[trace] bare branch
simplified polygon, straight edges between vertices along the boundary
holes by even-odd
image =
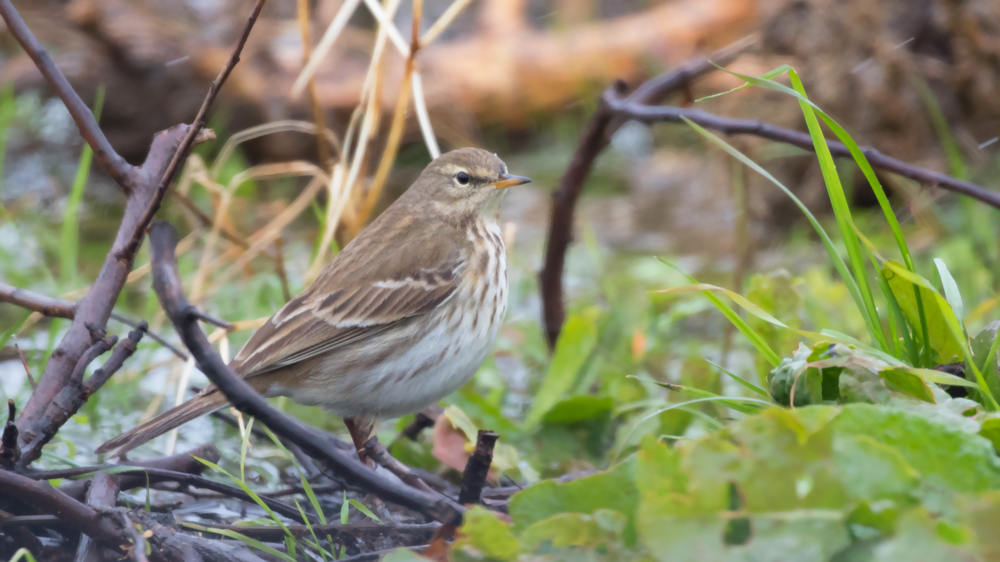
[[[146,323],[142,321],[136,330],[129,333],[128,337],[116,347],[106,363],[94,371],[88,380],[84,383],[83,378],[86,367],[92,360],[112,347],[118,338],[101,339],[80,359],[68,383],[56,396],[48,406],[38,425],[33,428],[33,438],[29,440],[22,440],[22,456],[17,466],[22,470],[28,464],[40,456],[42,447],[52,439],[58,431],[111,376],[121,368],[124,363],[135,351],[147,328]]]
[[[94,157],[109,176],[122,187],[126,194],[130,194],[135,187],[136,169],[125,161],[111,146],[90,110],[71,86],[66,78],[27,26],[9,0],[0,0],[0,12],[10,32],[21,45],[65,105],[84,138],[93,150]]]
[[[85,297],[78,304],[72,325],[51,356],[39,381],[38,387],[24,406],[18,422],[22,444],[34,440],[38,434],[35,428],[44,423],[40,419],[51,402],[68,383],[71,372],[91,344],[88,325],[104,328],[129,273],[146,230],[160,204],[170,182],[194,145],[213,136],[203,130],[207,113],[224,82],[238,61],[248,35],[260,12],[265,0],[258,1],[226,66],[211,86],[192,126],[177,125],[155,135],[145,162],[127,178],[116,178],[128,194],[125,212],[117,234],[100,273]],[[0,10],[8,22],[16,20],[19,35],[27,38],[30,34],[8,0],[0,0]],[[35,62],[44,67],[49,59],[38,58]],[[69,85],[64,84],[65,95],[70,96]]]
[[[87,505],[99,511],[106,509],[114,508],[119,491],[117,478],[104,472],[99,472],[92,480],[87,496]],[[104,558],[100,543],[90,536],[84,535],[78,545],[75,562],[102,562]]]
[[[668,106],[646,106],[619,99],[615,92],[607,92],[603,99],[615,114],[646,123],[665,122],[681,123],[687,119],[703,127],[731,135],[750,135],[788,144],[810,151],[815,151],[810,134],[791,130],[754,120],[725,118],[701,110]],[[1000,193],[942,173],[906,163],[886,155],[871,147],[860,147],[863,153],[873,167],[906,177],[927,186],[932,186],[971,197],[1000,210]],[[852,158],[851,152],[844,144],[833,140],[827,140],[830,150],[835,157]]]
[[[0,282],[0,302],[9,303],[41,314],[48,317],[72,319],[76,311],[76,303],[60,299],[55,299],[36,293]]]

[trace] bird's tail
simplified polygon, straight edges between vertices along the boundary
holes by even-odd
[[[106,442],[96,449],[96,453],[106,453],[114,450],[116,456],[123,454],[193,419],[214,411],[225,405],[227,401],[221,392],[216,391],[203,395],[199,395],[143,424],[124,433]]]

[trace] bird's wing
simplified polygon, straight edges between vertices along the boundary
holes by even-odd
[[[411,240],[397,240],[393,232],[378,241],[363,233],[339,254],[309,289],[288,303],[255,333],[229,365],[245,377],[261,374],[339,349],[391,329],[396,323],[431,311],[449,299],[455,291],[466,267],[457,247],[437,242],[427,251],[427,233],[411,236]]]

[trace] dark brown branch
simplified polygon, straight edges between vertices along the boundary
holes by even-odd
[[[401,546],[408,544],[419,544],[426,543],[441,524],[436,522],[427,524],[358,525],[313,525],[311,529],[306,526],[287,526],[288,531],[295,537],[311,538],[313,532],[319,537],[323,538],[330,537],[333,542],[340,543],[347,541],[355,541],[359,539],[367,541],[381,537],[390,537],[399,542]],[[260,527],[232,526],[220,528],[231,530],[262,541],[273,542],[280,542],[284,540],[285,531],[279,527]]]
[[[391,456],[387,450],[379,442],[377,436],[372,436],[364,445],[366,455],[376,463],[391,472],[401,480],[412,487],[417,489],[429,495],[433,495],[435,492],[406,466]]]
[[[201,474],[207,466],[195,459],[195,457],[217,463],[221,457],[219,450],[212,444],[206,444],[190,451],[164,458],[145,461],[123,461],[120,465],[110,464],[93,467],[77,467],[66,469],[30,472],[25,476],[38,480],[46,480],[58,478],[70,478],[101,470],[106,470],[121,466],[133,466],[164,470],[176,473]],[[126,490],[146,486],[147,474],[124,472],[119,475],[121,489]],[[61,486],[58,490],[75,499],[80,500],[84,497],[89,480],[77,480]],[[156,476],[149,476],[150,485],[156,482]]]
[[[604,101],[616,114],[646,123],[663,122],[683,123],[687,119],[703,127],[721,132],[728,135],[750,135],[788,144],[810,151],[815,151],[810,134],[782,128],[761,121],[721,117],[701,110],[667,106],[646,106],[619,99],[615,93],[609,92],[604,95]],[[1000,208],[1000,193],[942,173],[906,163],[886,155],[871,147],[861,147],[862,152],[874,168],[890,172],[917,181],[924,185],[933,186],[974,198],[995,208]],[[851,152],[844,144],[837,141],[827,140],[830,150],[834,157],[852,158]]]
[[[103,542],[109,546],[123,550],[130,545],[130,539],[123,529],[90,507],[61,493],[46,482],[36,481],[9,471],[0,470],[0,487],[6,496],[20,501],[45,514],[57,515],[61,520],[71,527]]]
[[[18,520],[23,518],[11,514],[0,509],[0,529],[9,537],[14,540],[13,549],[26,548],[33,553],[40,553],[43,547],[42,542],[29,530],[33,523],[19,524]],[[57,519],[51,516],[27,516],[29,517],[38,518]]]
[[[26,52],[65,105],[84,138],[93,150],[94,158],[110,177],[123,188],[126,194],[130,194],[135,186],[136,169],[125,161],[112,147],[103,133],[90,110],[74,90],[52,59],[32,33],[9,0],[0,0],[0,12],[10,32]]]
[[[414,420],[405,427],[393,440],[388,447],[391,448],[393,444],[401,438],[405,438],[415,442],[419,434],[424,430],[433,427],[438,417],[444,410],[440,407],[435,405],[423,411],[417,413]]]
[[[77,303],[66,300],[48,297],[28,290],[22,289],[0,282],[0,302],[10,303],[41,314],[48,317],[54,317],[70,319],[74,319],[76,311]],[[185,353],[177,348],[155,333],[147,330],[147,336],[168,349],[183,361],[187,361],[188,357]],[[139,327],[139,323],[112,312],[109,317],[134,329]],[[36,384],[31,380],[34,389]]]
[[[374,493],[383,499],[413,509],[439,521],[457,521],[461,519],[461,509],[442,498],[435,498],[398,483],[382,478],[369,468],[340,450],[328,434],[317,431],[275,409],[244,380],[230,370],[211,346],[194,318],[187,314],[192,308],[183,292],[174,251],[176,244],[176,232],[169,223],[161,222],[153,225],[150,234],[154,288],[163,307],[188,349],[196,359],[199,367],[237,409],[265,424],[274,432],[299,446],[304,452],[323,463],[347,484]]]
[[[38,434],[36,428],[44,423],[41,419],[50,403],[68,383],[71,372],[90,344],[88,325],[104,328],[131,269],[145,232],[165,194],[167,187],[194,145],[214,136],[210,131],[203,130],[207,114],[222,85],[238,61],[243,47],[265,1],[258,0],[237,45],[220,76],[214,81],[192,125],[178,125],[157,134],[154,138],[145,162],[125,178],[120,174],[111,174],[127,193],[126,208],[118,232],[99,275],[85,297],[78,304],[72,325],[49,359],[36,390],[25,405],[18,423],[22,444],[34,440]],[[23,40],[39,67],[71,104],[76,97],[63,77],[53,72],[55,68],[8,0],[0,0],[0,11],[16,36]],[[83,115],[79,122],[85,136],[98,134],[97,125]]]
[[[463,504],[476,504],[481,503],[481,497],[493,458],[493,450],[499,435],[493,431],[485,430],[479,430],[475,450],[469,459],[463,472],[459,502]]]
[[[117,478],[104,472],[99,472],[92,480],[87,496],[87,505],[95,509],[99,512],[106,509],[114,508],[119,491]],[[104,558],[101,544],[89,535],[83,535],[78,545],[75,562],[102,562]]]
[[[42,447],[52,439],[59,430],[107,380],[122,367],[124,363],[135,351],[147,328],[146,323],[142,321],[136,330],[131,331],[126,339],[119,344],[104,365],[94,371],[90,378],[84,382],[83,378],[86,367],[93,358],[103,353],[113,345],[117,338],[99,340],[80,360],[69,380],[47,407],[44,415],[33,429],[33,438],[29,441],[22,440],[22,456],[18,464],[20,470],[40,456]]]
[[[15,422],[16,414],[16,406],[13,399],[8,399],[8,416],[7,421],[0,436],[0,467],[4,470],[13,470],[21,456],[21,452],[18,442],[18,428]]]

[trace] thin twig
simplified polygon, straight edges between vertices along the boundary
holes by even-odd
[[[33,391],[38,387],[32,375],[28,364],[25,356],[23,352],[17,343],[15,343],[14,346],[16,352],[25,370],[26,376]]]
[[[94,476],[87,494],[87,505],[100,512],[104,510],[114,508],[119,493],[118,478],[104,472],[100,472]],[[100,562],[104,561],[103,548],[99,541],[84,534],[78,545],[75,562]],[[128,526],[123,527],[128,531]],[[133,540],[136,538],[133,533]]]

